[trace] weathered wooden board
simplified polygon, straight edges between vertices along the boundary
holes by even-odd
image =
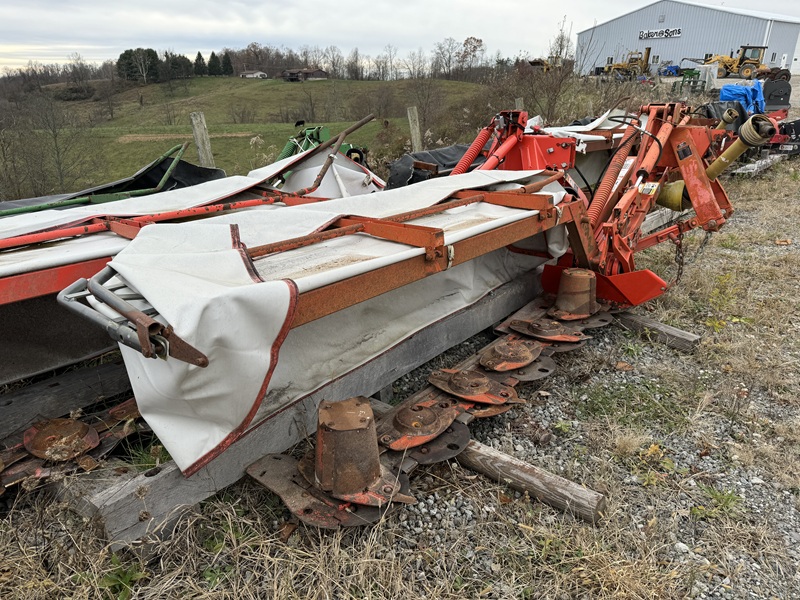
[[[467,447],[455,458],[461,465],[485,475],[518,491],[526,492],[533,498],[556,508],[570,513],[591,523],[598,523],[602,517],[606,506],[606,500],[603,495],[593,490],[471,439]]]
[[[131,390],[126,370],[120,359],[119,361],[82,369],[66,373],[54,379],[46,380],[0,396],[0,440],[29,426],[42,417],[52,418],[62,416],[72,411]]]
[[[538,277],[528,274],[499,288],[471,306],[445,318],[418,332],[376,358],[326,385],[296,404],[255,427],[208,465],[190,478],[185,478],[172,461],[148,473],[115,475],[107,471],[87,474],[61,486],[60,492],[73,500],[75,507],[81,514],[98,518],[110,540],[133,541],[158,531],[160,527],[184,509],[210,496],[244,476],[246,467],[265,454],[282,452],[314,432],[316,427],[316,407],[322,399],[341,399],[356,395],[371,395],[386,387],[396,379],[448,349],[490,326],[528,302],[540,292]]]
[[[701,336],[661,323],[646,316],[624,312],[614,315],[619,323],[626,328],[641,333],[650,339],[658,341],[670,347],[686,352],[693,352],[700,342]]]

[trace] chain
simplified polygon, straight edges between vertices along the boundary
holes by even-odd
[[[675,280],[670,286],[677,284],[681,279],[683,273],[685,262],[685,256],[683,246],[683,234],[681,231],[675,241],[675,262],[677,265],[677,272]]]
[[[695,262],[699,256],[703,253],[711,238],[712,232],[707,230],[703,239],[697,249],[694,255],[686,264],[691,264]]]
[[[692,259],[686,260],[685,250],[683,244],[684,233],[680,233],[674,243],[676,247],[675,254],[675,262],[677,265],[677,272],[675,280],[670,286],[677,284],[681,279],[686,264],[693,264],[704,251],[710,240],[712,233],[711,231],[707,231],[703,239],[699,245]]]

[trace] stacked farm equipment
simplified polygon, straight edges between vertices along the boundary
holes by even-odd
[[[494,117],[445,176],[400,190],[320,202],[312,196],[345,138],[323,141],[316,152],[324,161],[316,178],[291,192],[258,183],[247,190],[258,197],[188,209],[179,216],[220,212],[218,219],[158,228],[158,216],[95,219],[82,226],[133,237],[132,245],[98,274],[76,282],[58,296],[64,306],[107,331],[120,344],[138,401],[67,419],[37,420],[0,454],[0,483],[6,487],[57,473],[92,469],[119,441],[136,430],[132,421],[140,413],[177,461],[144,476],[134,476],[80,502],[119,523],[115,531],[138,536],[174,509],[173,488],[183,490],[190,505],[248,473],[280,496],[299,519],[325,528],[373,523],[393,504],[415,502],[410,476],[418,466],[453,459],[592,523],[601,519],[606,499],[600,494],[471,441],[468,425],[475,419],[499,415],[525,402],[519,391],[525,383],[548,377],[557,367],[551,356],[586,345],[592,329],[613,323],[612,314],[658,297],[673,285],[654,272],[636,267],[635,254],[663,242],[674,244],[680,259],[684,234],[694,229],[717,232],[734,213],[718,175],[741,156],[787,135],[772,118],[757,114],[733,131],[738,115],[728,112],[715,119],[703,118],[689,107],[674,103],[649,105],[616,120],[617,129],[596,131],[595,140],[553,134],[529,123],[525,111],[503,111]],[[506,285],[538,278],[531,268],[545,263],[540,282],[546,294],[506,308],[494,341],[460,363],[430,372],[428,386],[392,407],[368,400],[372,382],[339,383],[358,369],[367,370],[413,338],[420,339],[483,296],[408,325],[386,344],[347,361],[385,323],[396,327],[426,287],[449,281],[443,293],[433,293],[425,310],[475,284],[457,270],[486,260],[487,268],[530,258],[505,280],[486,284],[485,297]],[[217,395],[207,407],[211,424],[233,413],[241,379],[256,378],[257,399],[212,442],[182,455],[199,425],[171,430],[162,417],[194,403],[191,393]],[[242,273],[224,273],[217,288],[171,287],[167,295],[174,306],[159,304],[160,286],[172,286],[187,273],[175,271],[160,281],[149,281],[148,269],[166,272],[196,252],[200,282],[222,258],[233,260]],[[610,155],[596,184],[572,180],[578,144],[597,144]],[[274,318],[274,334],[264,347],[236,347],[265,317]],[[281,453],[315,429],[315,448],[299,461]],[[316,363],[304,362],[328,335],[339,353]],[[646,232],[645,219],[659,206],[672,215],[660,229]],[[256,352],[265,355],[264,373],[236,369]],[[159,508],[137,496],[144,483],[149,491],[172,498]],[[61,231],[40,233],[55,239],[87,233],[70,224]],[[218,348],[228,345],[236,359],[220,370]],[[154,243],[170,248],[163,259],[145,263]],[[290,220],[292,235],[275,232],[270,217]],[[221,226],[219,256],[202,245]],[[252,304],[252,294],[270,285],[279,292]],[[393,317],[359,324],[388,306]],[[425,361],[426,352],[418,348],[409,369]],[[472,323],[468,336],[498,321]],[[177,407],[156,396],[159,388],[180,403]],[[197,317],[190,328],[182,320],[188,312]],[[288,169],[278,169],[268,182],[285,176]],[[551,435],[543,429],[537,438],[544,444]],[[264,205],[270,210],[230,212]],[[208,333],[207,316],[220,328]],[[317,220],[299,227],[303,214]],[[353,269],[370,259],[376,266]],[[280,358],[298,362],[282,367]],[[239,285],[243,294],[229,295]]]

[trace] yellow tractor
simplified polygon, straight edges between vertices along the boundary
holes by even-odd
[[[640,75],[646,75],[650,73],[650,67],[649,63],[651,48],[647,47],[643,53],[637,50],[629,52],[624,62],[617,63],[606,65],[604,71],[607,74],[627,79],[634,79]]]
[[[725,78],[732,74],[737,75],[745,79],[753,79],[759,71],[770,71],[769,67],[763,64],[764,55],[767,47],[763,46],[741,46],[737,55],[713,55],[704,59],[692,58],[688,58],[682,59],[705,65],[717,64],[717,78]]]

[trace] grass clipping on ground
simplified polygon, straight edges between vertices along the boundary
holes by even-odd
[[[411,486],[430,518],[401,507],[374,527],[333,532],[286,525],[289,515],[274,495],[245,480],[190,510],[169,539],[154,543],[144,559],[132,548],[114,549],[103,542],[90,521],[77,517],[42,491],[20,493],[0,524],[0,598],[160,598],[183,597],[232,598],[677,598],[715,590],[738,597],[751,590],[783,597],[797,589],[797,562],[788,556],[786,534],[726,480],[728,469],[775,482],[774,495],[788,493],[796,511],[800,489],[800,424],[797,399],[800,388],[798,205],[799,178],[791,163],[783,163],[758,178],[726,181],[736,215],[685,270],[682,281],[647,308],[655,319],[704,335],[694,355],[683,355],[614,327],[580,351],[559,356],[559,375],[521,393],[534,401],[490,425],[517,443],[525,438],[524,420],[539,420],[545,407],[556,406],[560,420],[549,425],[557,434],[556,443],[536,451],[535,463],[608,494],[608,514],[598,528],[582,523],[451,464],[440,464],[414,476]],[[664,244],[646,253],[641,262],[669,279],[675,271],[673,246]],[[690,260],[703,235],[697,233],[686,240]],[[467,524],[446,507],[467,508],[472,517]],[[760,588],[751,587],[752,568],[761,572]]]

